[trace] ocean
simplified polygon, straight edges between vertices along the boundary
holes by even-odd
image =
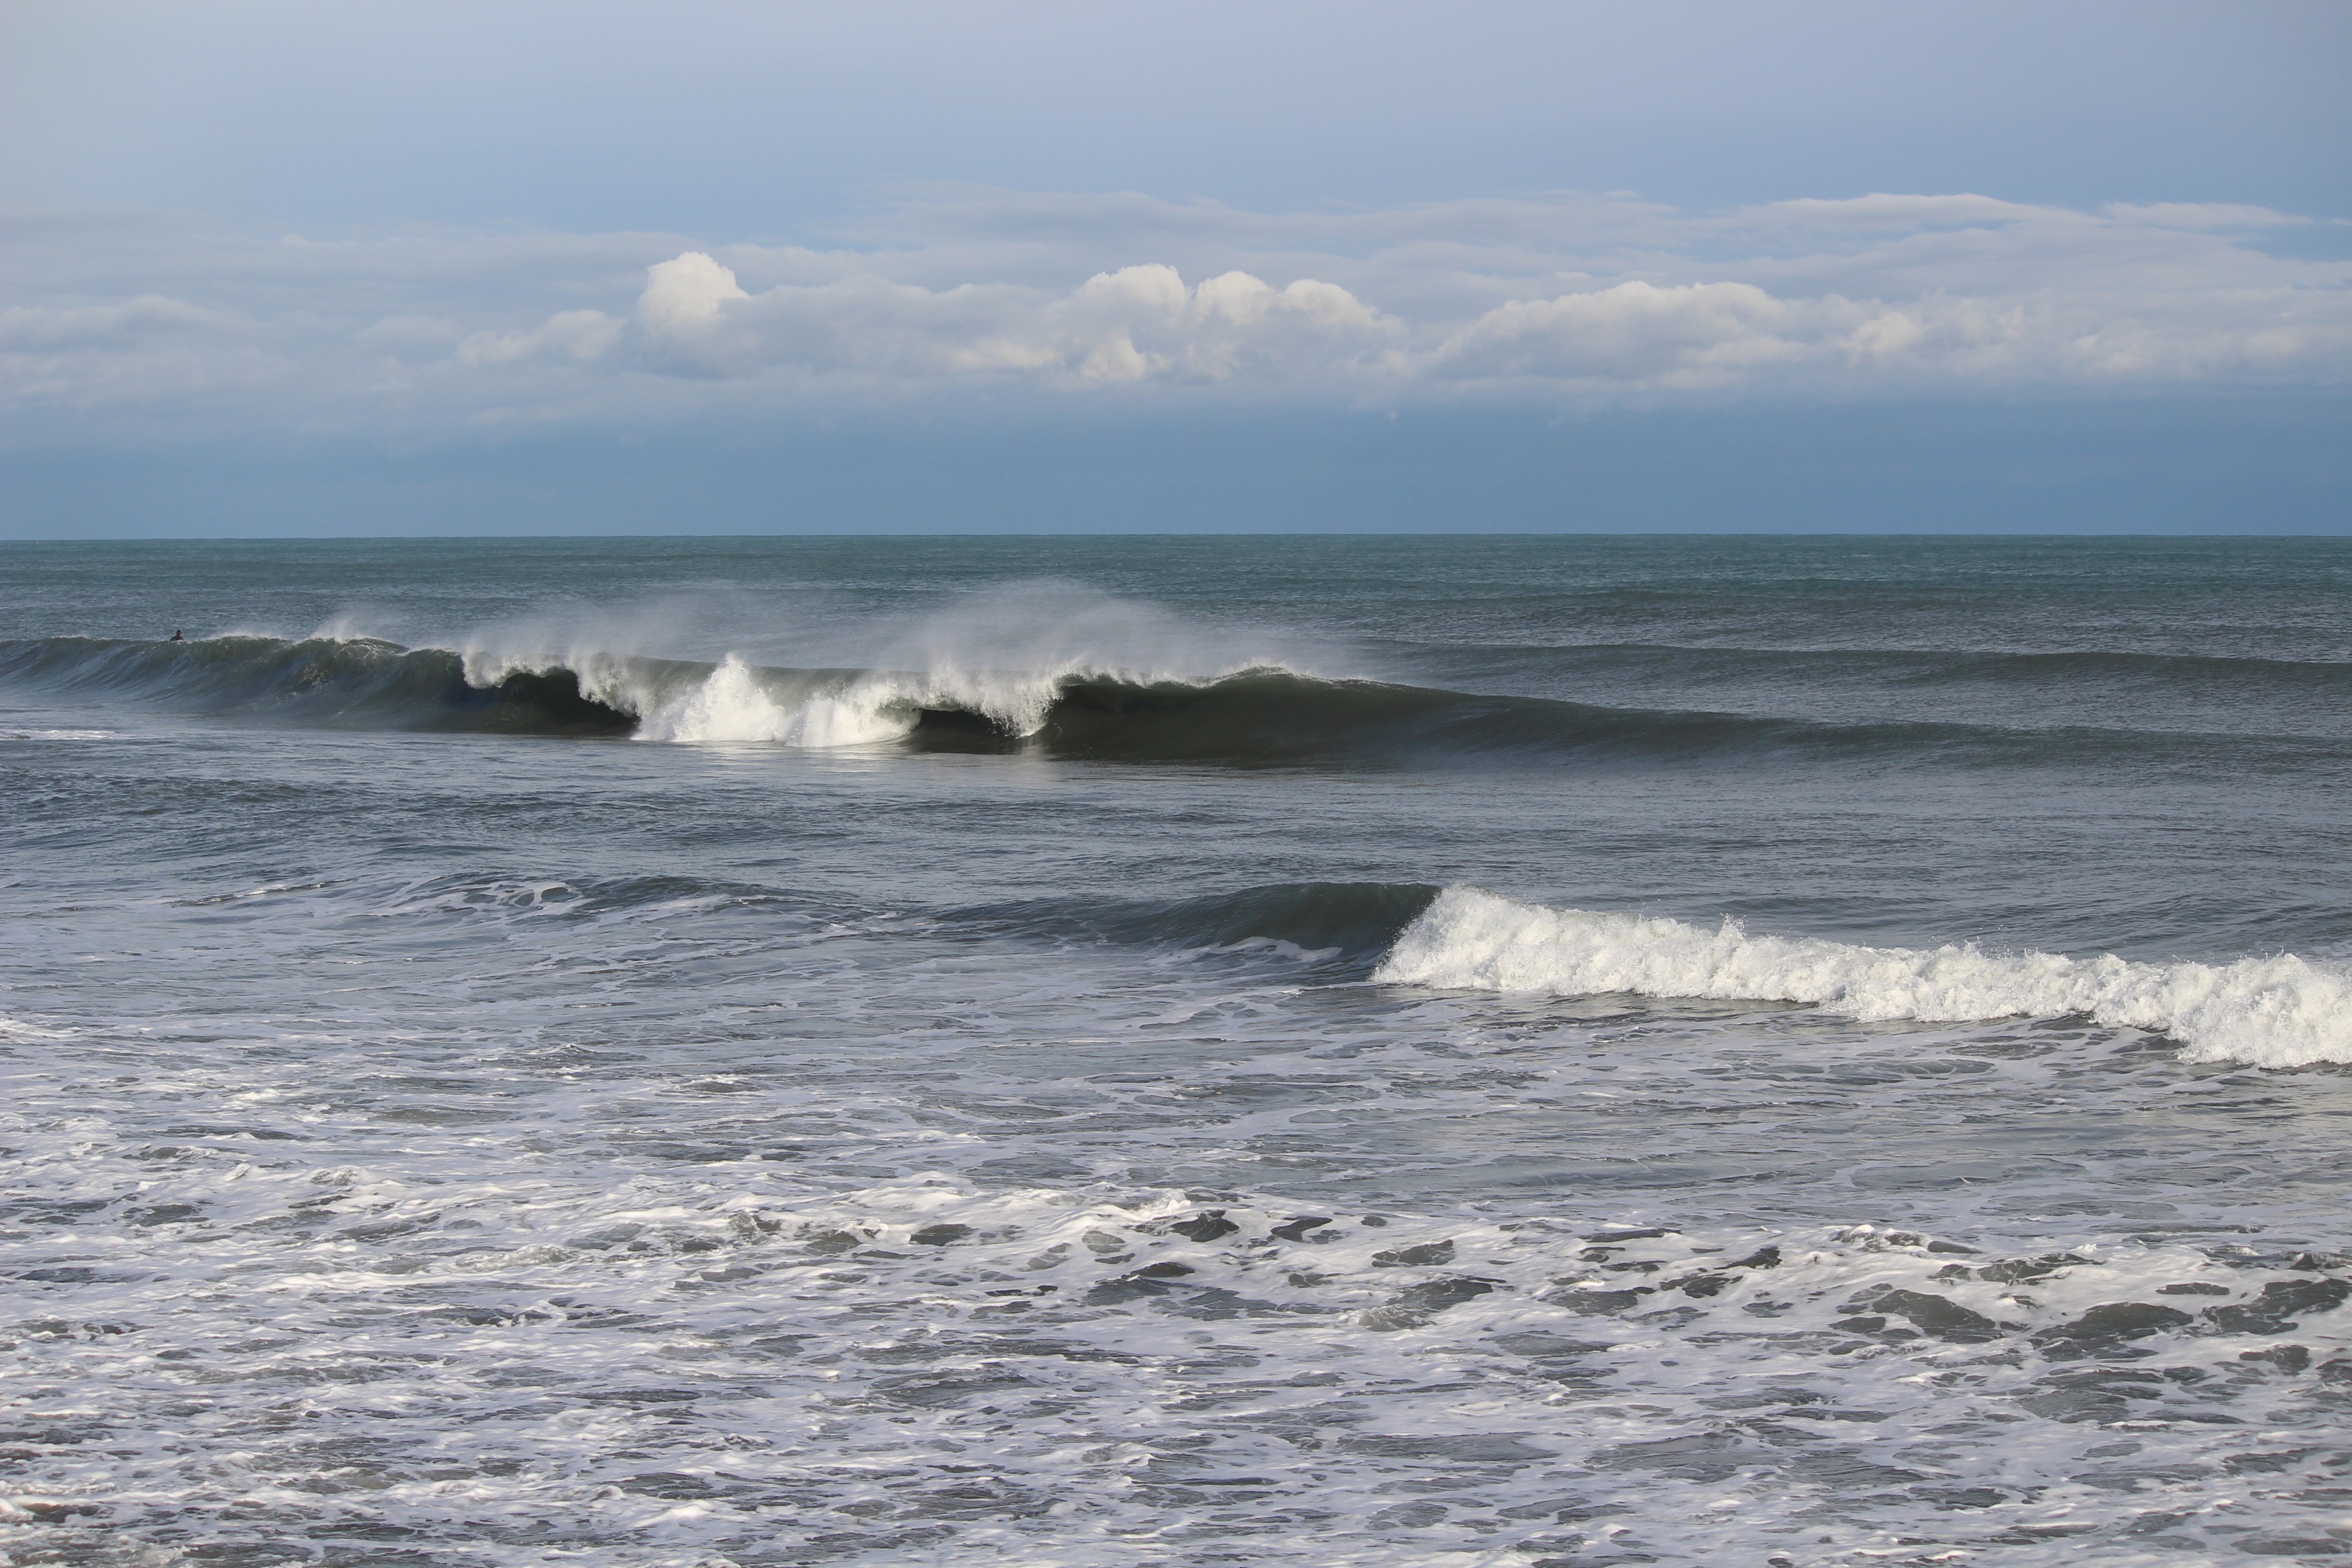
[[[0,545],[0,1552],[40,1564],[1396,1564],[2321,1563],[2352,1555],[2352,540],[1203,537],[301,542]]]

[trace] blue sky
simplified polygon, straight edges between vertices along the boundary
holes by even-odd
[[[84,534],[1251,528],[2352,531],[2352,5],[2317,4],[969,5],[16,4],[5,9],[0,195],[10,229],[0,322],[0,537]]]

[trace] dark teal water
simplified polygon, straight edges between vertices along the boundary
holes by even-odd
[[[2001,1561],[2179,1563],[2351,1551],[2336,1442],[2352,1387],[2342,1149],[2352,1104],[2352,544],[2335,541],[1375,539],[370,542],[0,547],[0,805],[7,1110],[8,1549],[20,1561],[1372,1563]]]

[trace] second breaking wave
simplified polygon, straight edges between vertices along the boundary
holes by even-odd
[[[1962,943],[1925,950],[1862,946],[1809,938],[1752,936],[1732,920],[1712,929],[1671,919],[1531,905],[1459,885],[1444,890],[1402,932],[1371,977],[1378,981],[1442,988],[1559,996],[1627,994],[1660,997],[1805,1004],[1863,1022],[1963,1022],[2021,1016],[2085,1016],[2103,1025],[2159,1033],[2184,1045],[2190,1060],[2234,1060],[2267,1068],[2352,1063],[2352,970],[2288,953],[2225,963],[2132,963],[2108,953],[2088,960],[2035,952],[2001,953]]]

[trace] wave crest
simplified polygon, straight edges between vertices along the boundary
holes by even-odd
[[[1999,955],[1965,943],[1925,951],[1851,945],[1816,939],[1751,936],[1732,920],[1713,930],[1670,919],[1542,907],[1459,886],[1447,889],[1402,934],[1373,979],[1444,988],[1559,995],[1629,993],[1652,996],[1801,1003],[1863,1021],[1954,1022],[2083,1014],[2110,1026],[2146,1029],[2180,1041],[2191,1060],[2235,1060],[2269,1068],[2352,1062],[2352,972],[2287,954],[2219,964],[2131,963],[2110,954],[2083,960],[2036,952]]]

